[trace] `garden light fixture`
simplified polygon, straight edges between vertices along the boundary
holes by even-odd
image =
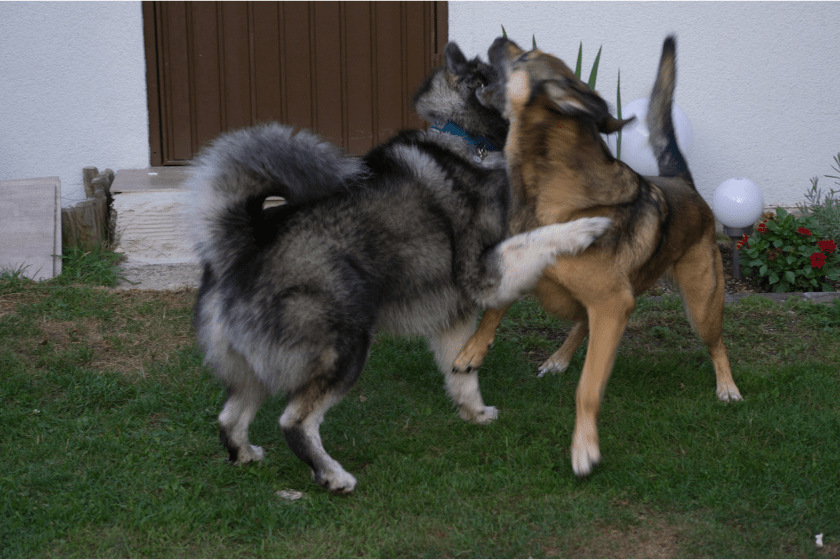
[[[736,243],[746,235],[750,234],[753,229],[753,225],[761,215],[764,209],[764,199],[761,191],[755,183],[748,179],[739,177],[728,179],[721,183],[714,192],[713,201],[713,209],[715,216],[723,226],[723,232],[732,239],[733,247],[733,278],[741,279],[741,274],[738,249]]]

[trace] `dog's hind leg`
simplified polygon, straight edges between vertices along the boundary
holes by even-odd
[[[446,388],[447,392],[457,406],[460,417],[466,421],[482,424],[490,423],[498,417],[498,410],[494,407],[485,405],[479,389],[478,377],[476,369],[463,373],[457,373],[452,370],[456,358],[475,330],[475,317],[458,323],[446,330],[429,337],[429,344],[438,365],[445,377]]]
[[[569,335],[560,348],[545,361],[539,368],[538,377],[542,377],[547,373],[559,373],[565,371],[569,365],[574,354],[577,349],[581,344],[588,333],[588,322],[584,320],[575,323]]]
[[[314,481],[329,490],[339,493],[350,493],[356,485],[356,479],[326,452],[323,446],[319,428],[328,409],[338,403],[350,389],[358,378],[365,364],[372,336],[368,336],[357,344],[347,344],[351,349],[348,356],[339,357],[331,368],[324,368],[323,364],[311,366],[321,371],[304,386],[290,395],[288,403],[279,420],[279,424],[289,447],[297,457],[309,465],[312,470],[312,477]]]
[[[239,466],[254,461],[260,461],[265,457],[262,448],[249,444],[248,430],[261,404],[270,393],[269,389],[257,379],[250,367],[242,357],[233,352],[228,352],[223,368],[216,366],[228,387],[228,398],[219,416],[220,440],[230,453],[230,461]]]
[[[715,242],[701,242],[691,247],[674,266],[672,273],[681,290],[685,309],[692,326],[708,347],[716,376],[716,394],[719,399],[725,401],[736,401],[742,398],[733,378],[727,353],[722,336],[722,325],[725,293],[722,260]]]

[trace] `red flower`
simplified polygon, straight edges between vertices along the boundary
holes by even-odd
[[[758,225],[757,230],[760,233],[764,233],[768,231],[768,229],[765,224],[766,222],[766,220],[765,220]]]
[[[811,261],[811,265],[813,268],[820,269],[822,268],[826,261],[826,256],[821,252],[815,252],[810,257]]]
[[[747,244],[748,240],[748,235],[744,234],[742,238],[736,245],[736,249],[740,250],[741,249]]]
[[[810,236],[812,235],[811,231],[806,228],[802,227],[797,228],[797,233],[799,233],[805,236]]]
[[[823,252],[824,251],[830,254],[835,251],[837,247],[835,242],[832,240],[826,240],[822,241],[819,241],[817,244]]]

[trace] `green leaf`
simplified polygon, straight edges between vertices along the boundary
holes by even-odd
[[[589,78],[588,85],[591,90],[594,90],[595,88],[600,57],[601,55],[602,46],[601,46],[596,56]]]
[[[502,28],[503,36],[506,40],[507,38],[507,37],[505,29],[503,25],[501,26]]]
[[[786,271],[784,274],[785,279],[792,284],[795,284],[796,280],[796,275],[791,271]]]
[[[779,248],[783,246],[784,244],[783,240],[777,239],[773,241],[773,245],[775,248]]]
[[[532,35],[532,41],[533,49],[537,50],[537,45],[535,39],[535,35]]]
[[[787,211],[783,208],[779,207],[776,208],[776,213],[779,218],[784,218],[788,215]]]
[[[768,267],[765,263],[765,265],[761,265],[761,266],[759,269],[759,274],[760,276],[764,276],[766,273],[768,269]]]
[[[582,54],[582,42],[580,44],[575,71],[575,75],[579,80],[581,76]]]

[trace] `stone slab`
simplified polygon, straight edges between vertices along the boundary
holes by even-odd
[[[62,269],[61,208],[61,186],[59,177],[46,177],[29,179],[0,181],[0,270],[22,270],[23,275],[34,280],[46,280],[60,274]]]
[[[161,190],[176,190],[183,189],[189,176],[189,166],[170,166],[168,167],[154,167],[142,169],[123,169],[116,172],[111,189],[111,194],[118,193],[145,192]]]
[[[117,214],[117,234],[118,244],[115,250],[124,253],[127,260],[132,263],[153,264],[196,263],[197,259],[193,249],[193,243],[188,219],[185,214],[186,206],[189,200],[189,193],[184,190],[172,188],[146,191],[122,192],[113,194],[113,207]]]

